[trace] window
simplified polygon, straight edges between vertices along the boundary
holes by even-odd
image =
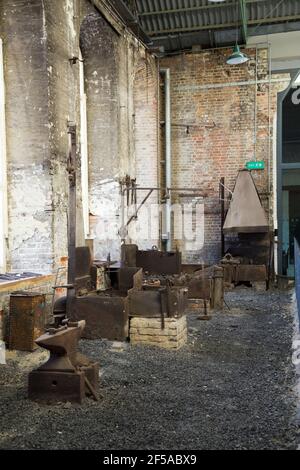
[[[285,99],[283,105],[283,163],[300,163],[300,128],[299,124],[300,120],[300,87],[292,88]]]

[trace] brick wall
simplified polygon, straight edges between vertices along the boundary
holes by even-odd
[[[208,195],[205,201],[204,247],[190,251],[183,242],[177,241],[176,245],[183,250],[185,262],[200,262],[213,263],[219,260],[221,228],[220,224],[219,183],[221,177],[225,177],[225,185],[232,190],[238,171],[244,168],[247,161],[255,159],[265,161],[267,169],[263,172],[252,172],[260,193],[268,193],[272,186],[272,142],[273,130],[269,131],[269,105],[272,123],[277,101],[277,91],[287,86],[286,80],[281,83],[274,81],[269,89],[268,53],[266,49],[246,49],[251,61],[239,66],[230,66],[226,64],[226,57],[231,53],[230,48],[185,54],[162,59],[161,67],[170,67],[171,73],[172,126],[173,177],[173,186],[192,188],[197,188]],[[272,224],[272,196],[269,208],[268,199],[264,196],[264,205],[270,213],[270,224]],[[189,125],[189,134],[185,129]],[[255,126],[257,130],[255,143]],[[256,87],[256,76],[259,83]]]

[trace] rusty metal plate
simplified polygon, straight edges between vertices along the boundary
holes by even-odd
[[[202,266],[198,264],[182,264],[182,273],[192,274],[197,273],[202,270]]]
[[[149,291],[131,290],[128,295],[129,309],[129,316],[154,317],[161,317],[162,314],[161,309],[161,296],[159,290]]]
[[[128,295],[129,309],[129,316],[154,317],[161,317],[162,313],[169,317],[179,317],[184,315],[188,305],[188,293],[186,288],[175,288],[168,289],[146,290],[141,291],[137,290],[131,290]]]
[[[257,266],[259,265],[238,265],[236,268],[236,275],[235,282],[247,282],[245,281],[254,282],[262,282],[267,281],[267,269],[265,265]]]
[[[89,247],[77,247],[76,250],[76,290],[78,291],[83,290],[90,291],[92,287],[92,281],[91,277],[92,263],[91,251],[90,251]]]
[[[23,351],[32,351],[37,348],[35,340],[44,333],[46,318],[46,302],[45,295],[27,292],[15,292],[10,297],[10,309],[9,348],[11,349]]]
[[[137,265],[137,258],[138,246],[133,244],[125,244],[121,246],[121,260],[122,266],[127,267],[136,267]]]
[[[118,290],[121,292],[126,293],[131,289],[134,287],[134,283],[135,275],[140,272],[140,269],[135,267],[126,267],[124,268],[120,268],[118,271]]]
[[[235,282],[236,276],[236,267],[235,265],[227,264],[222,264],[222,265],[224,272],[224,283],[229,284],[231,284]]]
[[[151,274],[180,274],[181,272],[182,257],[180,252],[163,252],[156,250],[150,250],[148,251],[138,251],[136,260],[137,266],[141,268],[145,271]]]
[[[143,286],[143,270],[141,269],[140,268],[134,276],[133,279],[133,288],[138,290],[142,290]]]
[[[119,296],[109,296],[93,294],[90,294],[84,297],[76,298],[72,301],[71,312],[71,321],[86,320],[86,327],[83,333],[83,338],[90,339],[106,339],[114,341],[125,341],[128,337],[128,315],[127,298]]]
[[[209,300],[211,297],[212,282],[211,279],[198,277],[198,278],[191,279],[187,284],[188,291],[188,295],[189,299],[204,299]]]

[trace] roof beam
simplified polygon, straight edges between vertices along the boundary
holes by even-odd
[[[241,17],[242,31],[242,35],[244,44],[247,44],[247,32],[248,26],[247,22],[248,22],[247,10],[246,1],[244,0],[240,0],[240,7]]]
[[[197,26],[193,27],[181,28],[166,29],[149,31],[145,32],[150,36],[158,36],[162,34],[182,33],[196,31],[203,31],[211,29],[224,29],[229,28],[236,27],[236,23],[223,23],[221,24],[217,24],[213,25],[213,24]],[[280,23],[292,21],[296,21],[300,20],[300,15],[295,15],[293,16],[275,17],[258,19],[256,20],[249,20],[247,25],[261,25],[271,23]]]
[[[236,7],[236,1],[232,1],[228,3],[220,3],[208,5],[202,5],[195,7],[178,8],[176,9],[156,10],[148,12],[139,12],[139,17],[155,16],[171,14],[182,13],[187,13],[197,11],[206,10],[210,10],[218,8],[232,7]],[[244,3],[248,4],[253,3],[266,2],[266,0],[244,0]]]

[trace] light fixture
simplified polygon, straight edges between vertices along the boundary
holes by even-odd
[[[236,3],[237,10],[236,13],[237,22],[236,27],[236,42],[231,55],[227,58],[226,63],[230,65],[239,65],[245,63],[249,61],[249,57],[247,55],[240,51],[240,48],[238,44],[239,36],[239,9],[240,5],[242,8],[242,2],[239,2],[239,0],[237,0]]]
[[[226,1],[224,0],[208,0],[209,2],[216,3],[220,3]]]
[[[249,57],[247,55],[240,51],[240,48],[238,44],[236,44],[233,50],[233,53],[226,59],[227,64],[232,65],[237,65],[245,63],[248,61],[249,61]]]

